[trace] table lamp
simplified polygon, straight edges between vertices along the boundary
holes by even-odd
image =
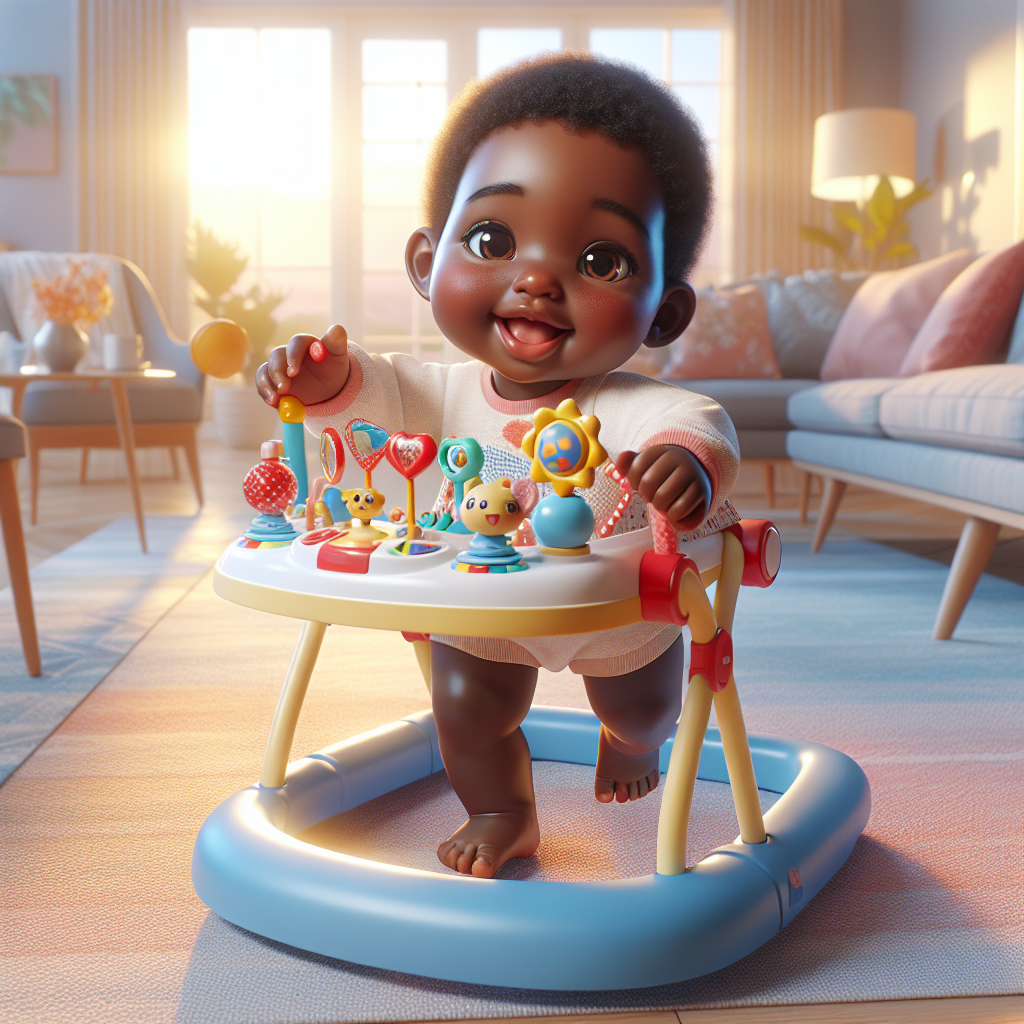
[[[874,192],[882,175],[888,176],[896,199],[902,198],[913,192],[915,180],[915,115],[907,110],[883,108],[856,108],[827,113],[816,118],[814,129],[811,192],[816,198],[836,202],[856,202],[861,209]]]

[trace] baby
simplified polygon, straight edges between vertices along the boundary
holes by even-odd
[[[634,374],[613,372],[642,346],[663,347],[679,337],[695,312],[695,293],[684,280],[698,257],[708,224],[711,188],[705,144],[694,121],[665,89],[637,71],[586,55],[560,54],[516,66],[466,89],[449,111],[432,152],[425,189],[426,225],[413,233],[405,249],[408,274],[446,337],[474,361],[454,365],[422,364],[408,355],[370,355],[348,341],[344,328],[335,325],[320,339],[329,356],[320,363],[305,358],[314,337],[297,334],[257,371],[257,388],[270,406],[292,393],[306,404],[306,427],[315,432],[362,417],[390,431],[476,437],[484,449],[483,481],[528,476],[529,462],[519,446],[536,410],[573,397],[582,412],[600,417],[602,443],[643,500],[683,538],[723,529],[738,518],[725,498],[736,477],[738,457],[735,429],[721,408],[704,397]],[[442,864],[464,873],[490,878],[508,858],[534,854],[539,838],[529,748],[520,726],[532,702],[539,666],[581,674],[592,707],[602,723],[595,777],[596,799],[623,802],[643,797],[658,784],[658,748],[672,732],[681,707],[684,655],[679,626],[645,622],[608,631],[567,636],[505,639],[431,635],[431,698],[444,765],[469,818],[437,851]],[[606,474],[597,473],[595,486],[584,492],[599,524],[611,514],[623,492]]]

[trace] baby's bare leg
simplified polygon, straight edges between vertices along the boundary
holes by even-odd
[[[469,820],[438,848],[438,857],[447,867],[479,877],[490,877],[511,857],[532,855],[538,846],[539,838],[529,747],[520,726],[530,707],[537,680],[537,670],[533,667],[484,660],[443,644],[431,642],[431,697],[442,757],[452,786],[469,814]]]
[[[635,800],[644,796],[657,786],[659,777],[658,762],[659,746],[673,733],[681,708],[684,646],[681,635],[662,655],[641,669],[615,677],[583,677],[592,708],[602,723],[595,777],[595,797],[602,802]]]

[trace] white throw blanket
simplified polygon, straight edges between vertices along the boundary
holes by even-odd
[[[102,367],[102,337],[107,333],[133,335],[137,330],[121,263],[111,256],[92,253],[56,253],[37,251],[15,251],[0,254],[0,286],[22,341],[30,344],[47,317],[35,297],[32,285],[33,278],[45,283],[68,273],[70,260],[82,262],[87,272],[104,271],[113,294],[113,306],[110,314],[93,325],[89,331],[90,349],[84,359],[85,366]],[[26,357],[26,363],[35,362],[31,350]]]

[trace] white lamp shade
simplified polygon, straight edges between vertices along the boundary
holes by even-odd
[[[814,131],[811,192],[815,197],[830,201],[859,202],[869,198],[882,175],[888,175],[897,199],[913,191],[915,174],[915,115],[908,110],[882,108],[857,108],[824,114],[816,119]]]

